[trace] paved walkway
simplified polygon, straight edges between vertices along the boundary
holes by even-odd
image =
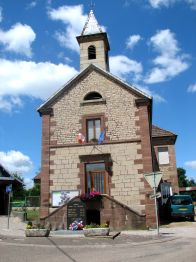
[[[16,217],[10,217],[9,222],[9,227],[8,224],[8,217],[6,216],[0,216],[0,235],[15,236],[24,236],[25,232],[26,224],[27,223],[21,222],[20,218]]]
[[[163,226],[159,228],[160,235],[178,237],[186,235],[188,237],[196,236],[196,222],[178,222],[176,223],[172,223],[163,227]],[[25,232],[26,224],[25,222],[21,222],[20,218],[14,217],[10,217],[9,224],[9,230],[8,227],[8,220],[7,216],[0,216],[0,235],[8,236],[23,237],[25,236]],[[63,237],[83,237],[83,235],[82,231],[74,231],[61,230],[57,231],[51,231],[50,236]],[[128,231],[122,231],[121,234],[122,235],[145,236],[157,236],[157,230],[130,230]],[[116,232],[112,232],[113,235]]]

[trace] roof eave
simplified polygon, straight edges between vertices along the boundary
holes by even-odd
[[[116,81],[125,87],[131,90],[136,94],[143,97],[143,98],[148,99],[152,101],[152,97],[134,86],[131,85],[117,77],[113,75],[109,72],[104,70],[96,65],[92,64],[89,65],[89,66],[85,68],[75,76],[71,79],[58,90],[57,89],[56,93],[47,99],[47,101],[42,104],[37,110],[40,114],[41,116],[46,110],[59,95],[63,92],[64,92],[65,88],[67,89],[68,88],[76,81],[80,79],[85,73],[91,70],[95,69],[105,75]]]

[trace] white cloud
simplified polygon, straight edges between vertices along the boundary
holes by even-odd
[[[32,178],[24,177],[24,183],[26,187],[26,189],[28,189],[32,188],[34,184]]]
[[[130,48],[131,49],[142,39],[140,35],[133,35],[129,36],[129,37],[126,43],[127,48]]]
[[[28,57],[31,57],[32,55],[31,45],[34,40],[35,40],[36,36],[35,32],[33,30],[30,26],[24,24],[16,23],[11,29],[7,31],[4,31],[0,30],[0,44],[2,44],[4,46],[5,50],[13,52],[24,55]]]
[[[164,30],[163,30],[156,32],[158,33],[151,37],[150,41],[150,45],[152,45],[155,51],[161,54],[158,56],[152,61],[155,66],[147,75],[145,81],[145,82],[150,84],[155,83],[162,82],[170,79],[176,76],[187,69],[189,66],[189,64],[187,60],[188,56],[185,54],[183,54],[178,46],[178,43],[176,39],[175,40],[175,35],[168,29]]]
[[[11,61],[3,59],[0,59],[0,87],[0,101],[4,102],[0,105],[0,109],[6,111],[10,111],[16,106],[20,106],[21,104],[19,97],[24,95],[45,100],[77,73],[77,72],[73,67],[66,65],[60,64],[56,65],[49,62],[43,62],[37,63],[30,61]]]
[[[0,22],[3,20],[2,7],[0,7]]]
[[[131,75],[135,81],[140,79],[143,68],[142,69],[142,64],[134,60],[132,60],[127,57],[122,55],[117,55],[119,56],[111,56],[109,62],[110,60],[110,69],[111,73],[119,77],[124,79],[129,76]]]
[[[189,6],[194,10],[196,10],[196,0],[186,0],[187,3],[191,5]]]
[[[196,9],[196,0],[148,0],[150,5],[152,5],[150,6],[156,9],[163,7],[167,7],[167,8],[177,3],[184,2],[189,5],[190,5],[190,8],[195,9]]]
[[[0,96],[0,111],[8,112],[8,113],[12,112],[12,111],[16,106],[17,108],[22,106],[22,102],[20,98],[18,97],[10,96],[6,97]]]
[[[28,5],[27,3],[26,9],[30,9],[34,8],[37,4],[37,2],[35,1],[30,2]]]
[[[192,93],[196,92],[196,83],[191,85],[190,85],[187,90],[187,91]]]
[[[84,26],[87,19],[87,15],[83,14],[83,6],[81,5],[78,5],[74,6],[62,6],[57,9],[49,9],[48,14],[51,20],[58,20],[62,22],[66,25],[66,29],[65,32],[60,31],[56,32],[55,36],[61,45],[78,52],[79,48],[78,44],[76,40],[76,36],[80,35],[82,31],[83,26]]]
[[[4,152],[0,151],[0,163],[11,173],[15,173],[23,175],[23,174],[27,173],[32,170],[33,165],[31,160],[30,159],[27,155],[25,155],[19,151],[11,150],[12,151]]]
[[[130,6],[130,2],[126,0],[125,0],[123,4],[123,8],[124,7],[126,8]]]
[[[189,167],[193,169],[196,169],[196,160],[192,160],[194,161],[187,161],[185,162],[185,166]]]
[[[149,87],[138,85],[136,85],[137,87],[138,88],[144,92],[145,93],[153,97],[153,100],[157,103],[162,103],[166,102],[165,98],[164,98],[157,93],[149,89]]]
[[[175,0],[149,0],[150,5],[154,8],[159,8],[163,6],[164,7],[168,7],[177,1]]]

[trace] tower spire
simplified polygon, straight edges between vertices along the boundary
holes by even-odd
[[[87,20],[82,31],[81,35],[87,35],[99,33],[102,33],[102,30],[98,23],[96,18],[95,18],[93,10],[91,9],[88,16]]]
[[[91,10],[93,10],[95,6],[95,3],[91,0],[90,5],[89,3],[90,9]]]
[[[109,65],[108,52],[110,48],[106,32],[103,32],[101,27],[98,23],[96,18],[95,17],[93,10],[91,9],[88,16],[87,20],[82,31],[81,35],[76,37],[78,42],[80,46],[80,69],[83,70],[83,69],[91,64],[94,64],[98,66],[107,71],[109,71]],[[92,4],[91,3],[91,7],[92,9]]]

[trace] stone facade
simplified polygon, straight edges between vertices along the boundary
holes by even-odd
[[[96,48],[96,57],[97,55],[96,61],[96,65],[104,69],[104,70],[108,70],[109,66],[106,62],[107,56],[107,47],[105,44],[104,39],[100,41],[100,40],[98,41],[93,38],[93,39],[90,44]],[[89,42],[82,42],[84,43],[80,43],[80,69],[82,70],[89,66],[92,61],[88,59],[88,52]]]
[[[104,173],[105,193],[111,198],[119,203],[121,212],[123,208],[125,213],[127,209],[138,216],[134,218],[139,221],[141,217],[145,218],[146,226],[155,225],[155,218],[154,201],[149,199],[152,190],[143,177],[143,173],[149,173],[160,170],[157,163],[156,146],[163,142],[168,144],[171,155],[171,162],[169,168],[159,167],[165,172],[164,179],[176,184],[174,186],[177,191],[177,182],[174,146],[175,141],[166,139],[156,134],[152,138],[152,98],[138,89],[122,81],[108,72],[109,66],[107,58],[109,47],[106,33],[95,34],[76,37],[80,45],[81,65],[82,71],[50,99],[39,108],[43,123],[42,130],[42,166],[40,175],[41,181],[41,218],[47,217],[53,210],[51,197],[53,191],[70,190],[79,190],[81,194],[87,192],[88,182],[86,167],[87,163],[104,163],[105,167]],[[82,133],[87,139],[87,120],[99,118],[100,124],[100,129],[106,132],[104,140],[100,145],[94,141],[88,142],[88,140],[81,144],[77,140],[77,134]],[[117,218],[118,209],[114,210],[108,207],[101,210],[101,220],[108,215],[109,221]],[[96,46],[96,59],[88,60],[88,49],[90,45]],[[100,97],[86,100],[86,95],[96,93]],[[125,227],[123,219],[119,225],[114,228]],[[62,212],[61,208],[52,214],[56,215]],[[172,132],[168,137],[173,137]]]
[[[53,112],[51,119],[52,126],[50,131],[52,143],[63,144],[77,143],[76,138],[77,135],[82,128],[81,122],[84,115],[104,114],[106,119],[105,125],[107,128],[107,138],[111,141],[134,139],[139,139],[137,132],[140,128],[136,124],[140,117],[137,114],[138,109],[135,105],[135,101],[138,97],[128,90],[122,87],[117,83],[106,78],[96,71],[91,71],[88,75],[79,82],[74,84],[70,89],[63,94],[57,102],[52,106]],[[106,103],[83,103],[83,99],[85,95],[93,91],[95,91],[101,94],[104,99],[105,99]]]
[[[171,183],[172,191],[175,193],[179,193],[179,189],[177,173],[176,164],[175,150],[174,145],[168,144],[167,144],[169,156],[169,164],[159,165],[159,169],[163,174],[163,181]],[[154,146],[157,158],[158,160],[158,148],[161,146]]]
[[[144,187],[143,175],[137,172],[142,169],[142,164],[137,164],[135,160],[141,159],[141,154],[137,153],[140,148],[140,144],[134,143],[110,144],[100,145],[99,150],[103,153],[101,154],[95,149],[92,155],[99,153],[101,157],[101,155],[106,153],[111,155],[113,161],[113,165],[112,167],[113,171],[110,178],[110,183],[108,177],[109,187],[108,192],[112,196],[117,200],[136,210],[141,213],[144,213],[145,207],[144,205],[145,195],[143,191]],[[52,186],[50,186],[50,191],[57,190],[68,190],[79,189],[83,194],[85,191],[84,183],[81,182],[80,177],[78,164],[80,161],[79,156],[89,155],[92,149],[92,146],[79,146],[77,147],[72,147],[58,148],[55,150],[55,154],[51,156],[51,160],[50,171],[51,171],[50,180],[52,180]]]

